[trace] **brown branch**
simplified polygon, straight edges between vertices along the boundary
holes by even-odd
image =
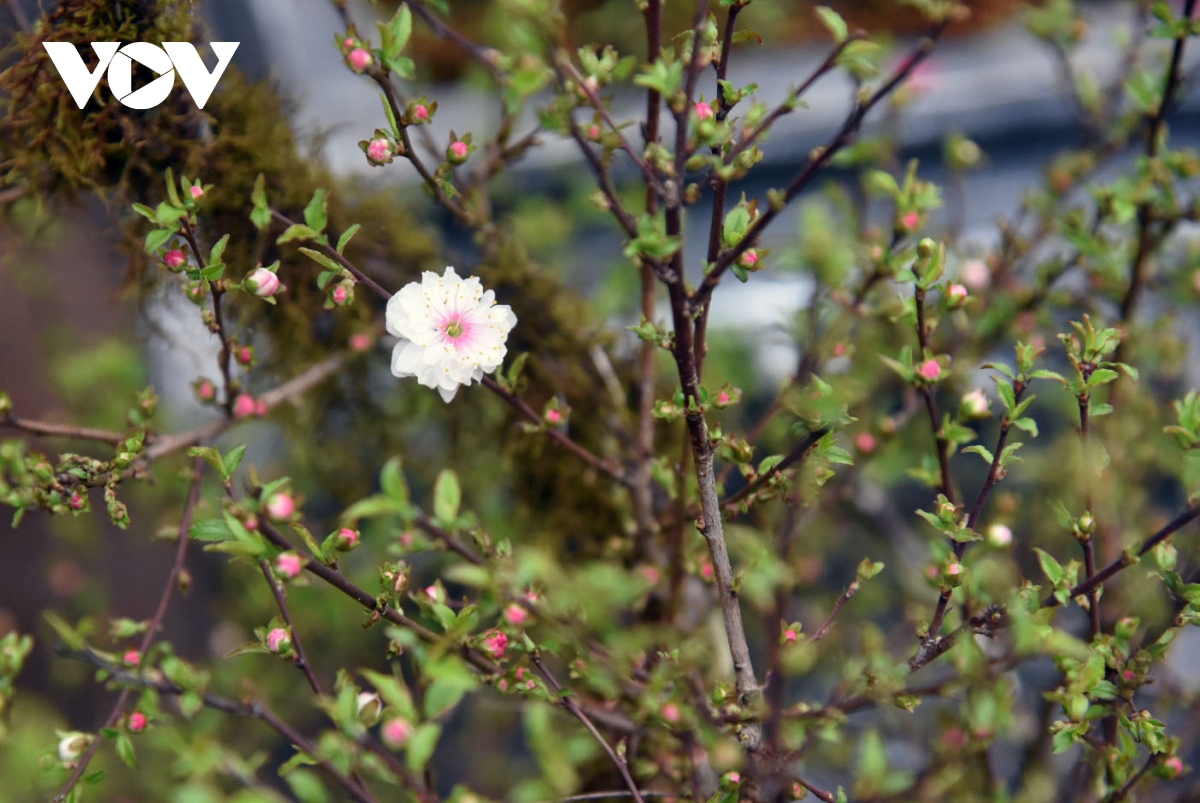
[[[814,643],[820,641],[828,634],[832,627],[835,619],[838,614],[847,602],[856,594],[859,589],[860,585],[857,579],[850,583],[842,594],[836,600],[832,609],[825,620],[813,634],[810,638],[810,642]]]
[[[782,474],[786,470],[801,460],[829,433],[829,429],[820,429],[812,431],[803,439],[797,443],[793,447],[777,465],[767,472],[757,477],[741,489],[720,502],[720,508],[727,510],[735,508],[738,503],[758,490],[763,486]]]
[[[1116,574],[1137,563],[1137,559],[1142,557],[1173,534],[1200,516],[1200,505],[1190,505],[1174,519],[1144,541],[1136,551],[1136,558],[1129,557],[1128,550],[1091,577],[1071,588],[1067,593],[1067,600],[1088,595],[1091,591],[1097,589]],[[1056,597],[1051,596],[1043,600],[1041,607],[1056,607],[1061,604]]]
[[[194,513],[200,498],[200,489],[204,463],[199,457],[193,460],[189,493],[176,535],[177,543],[174,562],[165,582],[154,614],[139,645],[139,658],[142,662],[162,626],[171,599],[178,584],[178,578],[184,567],[189,540],[188,533]],[[80,781],[100,746],[101,739],[93,738],[85,752],[78,760],[72,774],[65,785],[53,799],[54,803],[62,803]],[[127,688],[122,690],[112,710],[101,727],[101,731],[115,727],[124,714],[131,691]]]
[[[753,246],[766,228],[778,217],[784,207],[800,193],[839,152],[853,141],[866,115],[882,100],[895,90],[928,55],[949,22],[941,22],[935,26],[914,52],[866,102],[856,105],[836,135],[825,145],[815,150],[804,167],[786,185],[782,194],[782,204],[770,208],[759,216],[749,228],[740,242],[722,253],[691,298],[702,305],[706,304],[725,271],[749,248]]]
[[[36,435],[88,440],[114,445],[123,443],[130,435],[107,430],[58,424],[16,417],[9,415],[0,415],[0,426],[24,431]]]
[[[352,274],[357,280],[385,300],[389,299],[392,294],[385,289],[373,279],[343,256],[335,248],[311,240],[308,245],[335,262]],[[296,222],[272,208],[271,213],[274,220],[285,226],[296,225]]]
[[[314,694],[319,696],[323,694],[323,690],[311,664],[308,660],[304,649],[290,612],[283,589],[273,574],[270,564],[264,559],[259,559],[259,565],[260,569],[272,592],[274,598],[282,616],[290,632],[292,645],[295,653],[295,658],[294,662],[304,675]]]
[[[558,697],[557,704],[566,710],[585,727],[606,753],[617,769],[628,789],[635,803],[643,803],[643,798],[624,758],[615,751],[588,716],[579,706],[571,695],[567,693],[545,664],[537,651],[531,653],[531,659],[537,672]]]
[[[221,405],[226,418],[233,418],[234,400],[232,370],[232,351],[223,316],[221,301],[225,291],[216,283],[205,280],[211,295],[214,332],[219,340],[218,365],[222,379],[225,398]],[[195,231],[185,219],[182,223],[181,233],[191,249],[198,266],[204,267],[205,263]]]
[[[1174,103],[1175,94],[1180,82],[1180,66],[1188,36],[1181,36],[1175,39],[1169,64],[1164,80],[1162,100],[1149,122],[1146,135],[1145,155],[1152,160],[1159,156],[1164,125]],[[1131,270],[1130,284],[1122,300],[1120,310],[1120,320],[1124,322],[1130,319],[1146,279],[1146,269],[1149,263],[1150,249],[1150,230],[1154,222],[1153,204],[1147,202],[1138,206],[1138,242]],[[1197,0],[1186,0],[1180,19],[1191,19],[1195,13]]]
[[[548,428],[543,431],[547,436],[581,459],[593,468],[624,487],[630,487],[630,479],[617,467],[599,458],[557,428]],[[499,386],[494,379],[485,375],[481,382],[531,422],[542,423],[542,417],[525,402],[513,393]]]

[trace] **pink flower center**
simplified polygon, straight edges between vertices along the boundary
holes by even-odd
[[[468,348],[473,344],[474,327],[461,311],[453,310],[437,325],[446,340],[457,349]]]

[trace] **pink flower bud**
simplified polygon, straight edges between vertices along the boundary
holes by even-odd
[[[424,593],[435,602],[440,603],[444,601],[442,589],[438,585],[434,584],[429,586],[424,589]]]
[[[300,575],[303,567],[303,562],[300,556],[294,552],[285,552],[278,556],[276,560],[276,569],[278,574],[288,579],[293,579]]]
[[[447,160],[451,163],[456,165],[463,164],[467,159],[469,155],[469,147],[465,141],[457,140],[450,144],[447,150]]]
[[[216,390],[214,384],[208,380],[202,380],[196,387],[196,392],[199,399],[206,402],[210,402],[214,400],[216,395]]]
[[[865,455],[873,453],[877,447],[877,441],[871,432],[860,432],[855,437],[854,441],[855,449],[860,453]]]
[[[295,512],[296,505],[294,499],[288,494],[283,492],[274,494],[267,500],[265,508],[268,515],[273,519],[279,521],[289,520]]]
[[[966,302],[969,296],[967,288],[961,284],[952,283],[947,287],[946,296],[947,306],[951,309],[960,309]]]
[[[681,718],[681,713],[679,707],[673,703],[668,703],[662,706],[661,712],[662,716],[667,722],[674,723],[678,723]]]
[[[759,255],[756,249],[750,247],[738,257],[738,264],[743,267],[749,269],[755,268],[759,260]]]
[[[347,49],[347,50],[352,49],[357,46],[357,42],[355,39],[347,37],[343,42],[343,47]]]
[[[845,356],[847,352],[847,347],[845,343],[839,342],[832,347],[832,355],[839,358]]]
[[[122,660],[125,665],[131,667],[135,667],[139,666],[141,657],[139,652],[136,650],[128,650],[123,656]]]
[[[730,771],[723,776],[725,781],[733,785],[740,784],[741,780],[740,772],[734,771]]]
[[[416,104],[412,109],[411,116],[414,121],[420,124],[428,122],[430,118],[429,108],[423,104]]]
[[[373,58],[370,52],[362,48],[356,47],[347,55],[347,61],[352,70],[357,73],[361,73],[367,69],[373,62]]]
[[[347,551],[352,549],[358,546],[360,538],[359,534],[356,530],[349,528],[340,528],[337,534],[337,546],[340,550]]]
[[[260,267],[252,271],[245,281],[245,288],[257,296],[264,298],[274,296],[281,288],[278,275],[264,267]]]
[[[508,622],[515,626],[520,626],[528,620],[529,616],[529,612],[521,605],[514,603],[508,606],[505,612],[505,617]]]
[[[68,501],[68,506],[74,511],[82,510],[86,505],[87,497],[79,491],[73,491]]]
[[[502,659],[509,644],[508,636],[499,630],[493,630],[483,639],[483,646],[486,652],[496,659]]]
[[[138,733],[143,732],[147,725],[147,717],[141,712],[133,712],[129,717],[128,724],[128,728],[131,732]]]
[[[711,581],[714,577],[714,568],[711,561],[705,561],[700,570],[701,577],[706,580]]]
[[[236,361],[243,366],[249,366],[252,362],[254,358],[254,351],[252,347],[248,346],[243,346],[235,350]]]
[[[913,211],[903,215],[900,221],[901,227],[904,231],[909,232],[915,231],[921,224],[921,217],[918,212]]]
[[[1172,756],[1165,761],[1163,765],[1166,769],[1170,778],[1175,778],[1182,774],[1184,767],[1182,760],[1176,756]]]
[[[358,352],[363,352],[368,350],[372,346],[373,341],[370,335],[366,333],[357,333],[352,335],[349,341],[349,345],[352,350]]]
[[[590,124],[587,128],[585,133],[588,139],[592,141],[598,141],[601,136],[601,130],[598,124]]]
[[[195,185],[189,188],[189,192],[193,200],[194,199],[198,199],[204,195],[205,193],[204,189],[199,185]]]
[[[330,294],[331,301],[337,306],[343,306],[352,300],[352,292],[350,287],[345,283],[340,283],[334,287]]]
[[[238,395],[234,402],[233,413],[235,418],[242,419],[249,417],[255,414],[256,410],[256,402],[254,398],[248,394],[243,393]]]
[[[391,143],[386,139],[381,137],[370,141],[367,146],[366,153],[368,159],[371,164],[376,166],[386,164],[392,162],[393,149]]]
[[[393,749],[399,749],[405,744],[411,735],[412,731],[412,725],[403,719],[395,718],[387,721],[383,726],[381,730],[381,737],[385,744]]]
[[[657,568],[650,566],[646,566],[641,569],[641,573],[645,581],[652,585],[657,585],[661,580],[661,574]]]
[[[989,401],[983,390],[975,389],[963,396],[960,405],[960,416],[969,420],[985,418],[989,416]]]
[[[545,417],[548,422],[552,424],[560,424],[563,418],[561,412],[555,409],[551,409],[546,412]]]
[[[730,404],[731,400],[729,393],[725,391],[722,391],[717,394],[715,402],[717,406],[721,407]]]
[[[243,522],[243,526],[249,531],[254,532],[259,529],[259,522],[257,516],[250,514],[245,519]]]
[[[797,633],[793,628],[788,628],[783,635],[785,641],[791,643],[797,642],[798,637]]]
[[[919,376],[928,381],[934,381],[941,375],[942,371],[940,364],[935,359],[929,359],[920,364],[917,370]]]
[[[956,577],[962,574],[963,568],[961,564],[956,562],[951,562],[946,568],[946,574],[951,577]]]
[[[282,653],[289,649],[291,645],[290,633],[284,628],[274,628],[266,635],[266,642],[268,649],[272,652],[277,654]]]
[[[1136,673],[1132,670],[1126,669],[1123,673],[1123,679],[1127,682],[1133,682],[1136,678]]]
[[[702,101],[695,103],[694,109],[699,119],[702,120],[712,119],[716,116],[713,107],[706,102]]]
[[[172,270],[179,269],[186,261],[186,256],[180,249],[171,249],[163,256],[163,260],[167,267]]]

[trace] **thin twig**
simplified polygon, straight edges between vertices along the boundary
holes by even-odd
[[[162,625],[171,599],[178,585],[178,578],[184,567],[189,540],[188,534],[195,511],[200,499],[200,489],[204,463],[199,457],[193,460],[190,489],[177,532],[177,543],[174,562],[165,582],[155,612],[148,625],[139,646],[139,664],[145,661],[147,653]],[[85,752],[78,760],[72,774],[63,788],[53,799],[54,803],[62,803],[79,782],[103,740],[94,737]],[[123,716],[131,691],[127,688],[122,691],[100,730],[112,729]]]
[[[558,697],[557,703],[583,724],[609,757],[624,780],[635,803],[643,803],[643,798],[639,789],[631,774],[626,760],[616,752],[596,726],[568,693],[564,693],[564,689],[545,664],[538,652],[532,652],[531,659],[537,672]]]
[[[298,751],[309,756],[355,800],[361,803],[375,803],[375,798],[365,786],[360,786],[349,777],[336,769],[327,759],[323,758],[315,745],[259,701],[243,702],[207,693],[200,694],[200,699],[206,707],[234,715],[261,720],[290,742]],[[125,693],[133,688],[150,689],[160,693],[175,696],[184,694],[186,690],[174,683],[131,671],[113,664],[90,650],[73,650],[60,648],[55,651],[61,656],[86,663],[105,671],[113,680],[126,686]]]
[[[123,443],[130,435],[117,432],[93,428],[72,426],[21,418],[9,415],[0,415],[0,426],[24,431],[36,435],[96,441],[113,445]]]
[[[847,602],[856,594],[859,589],[860,585],[857,579],[850,583],[844,591],[837,599],[827,617],[810,638],[810,642],[814,643],[819,641],[825,637],[832,628],[835,618]]]
[[[264,559],[260,559],[259,564],[260,569],[270,588],[277,605],[291,635],[291,641],[296,656],[294,662],[304,675],[314,694],[319,696],[323,694],[322,688],[308,659],[291,615],[283,589],[273,574],[270,564]]]

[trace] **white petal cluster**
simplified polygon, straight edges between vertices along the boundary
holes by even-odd
[[[505,342],[517,319],[509,306],[496,304],[493,290],[484,291],[478,277],[460,278],[452,267],[447,267],[442,277],[432,272],[424,272],[421,281],[408,284],[389,299],[386,312],[387,330],[400,339],[393,351],[391,370],[398,378],[415,377],[421,385],[437,389],[446,403],[453,399],[460,385],[468,385],[500,366],[506,354]]]

